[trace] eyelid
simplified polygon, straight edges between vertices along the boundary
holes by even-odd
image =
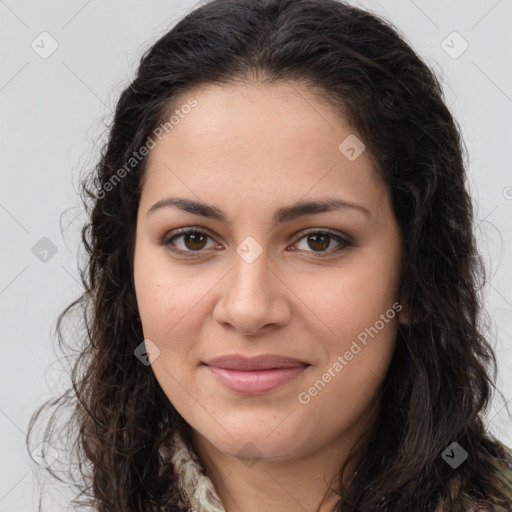
[[[158,240],[158,244],[165,247],[169,246],[173,240],[190,233],[197,233],[205,235],[212,240],[216,241],[216,237],[207,229],[202,227],[196,226],[190,226],[188,227],[175,229],[170,232],[163,235],[163,237]],[[185,253],[192,254],[196,253],[198,255],[205,251],[184,251],[179,249],[175,249],[171,251],[179,254]]]
[[[350,244],[354,244],[352,237],[340,231],[328,228],[314,227],[312,228],[307,228],[298,232],[296,236],[294,236],[295,243],[299,240],[303,238],[307,235],[313,233],[322,233],[331,235],[333,237],[338,238],[348,245]]]

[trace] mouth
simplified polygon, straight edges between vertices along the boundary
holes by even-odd
[[[254,395],[267,393],[285,385],[306,370],[311,365],[306,362],[284,356],[272,355],[266,355],[250,358],[237,355],[229,355],[210,360],[204,364],[209,372],[224,386],[231,390],[241,394]]]

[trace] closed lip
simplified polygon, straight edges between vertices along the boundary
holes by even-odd
[[[270,354],[253,357],[248,357],[235,354],[218,357],[202,363],[208,366],[232,370],[245,371],[253,371],[301,367],[310,366],[307,362],[284,356]]]

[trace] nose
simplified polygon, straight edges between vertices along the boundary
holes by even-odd
[[[237,254],[234,259],[234,265],[221,282],[218,289],[220,295],[215,305],[213,317],[217,322],[235,329],[242,334],[249,336],[255,336],[273,327],[286,325],[292,315],[289,300],[292,293],[278,274],[277,270],[271,267],[264,251],[255,261],[249,262],[245,260]]]

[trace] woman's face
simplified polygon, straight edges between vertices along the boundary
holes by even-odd
[[[260,85],[205,86],[181,97],[176,108],[182,113],[151,150],[137,220],[134,274],[137,299],[152,370],[172,404],[202,440],[225,454],[279,460],[304,456],[330,444],[347,442],[358,434],[365,419],[375,406],[375,397],[391,359],[398,325],[398,281],[401,268],[401,238],[387,187],[370,162],[369,156],[349,125],[327,105],[298,84]],[[191,234],[176,233],[180,228],[193,228]],[[247,359],[271,355],[252,364]]]

